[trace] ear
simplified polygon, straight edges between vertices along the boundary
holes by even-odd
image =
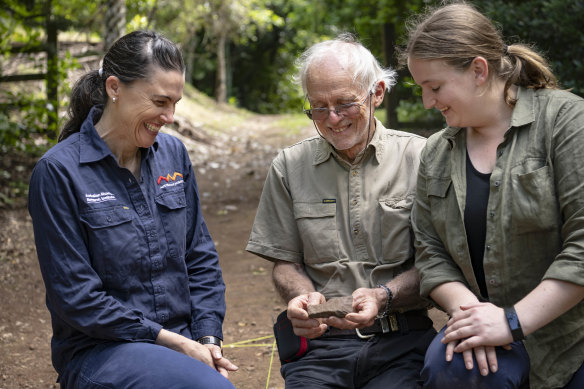
[[[115,76],[110,76],[106,79],[105,83],[106,91],[110,99],[114,97],[118,97],[120,87],[121,83],[119,79]]]
[[[379,107],[383,101],[385,94],[386,89],[385,82],[381,80],[377,82],[372,91],[373,93],[372,97],[374,104],[375,107]]]
[[[471,70],[477,86],[481,86],[488,81],[489,72],[488,63],[486,59],[482,56],[478,56],[473,59],[470,66],[470,70]]]

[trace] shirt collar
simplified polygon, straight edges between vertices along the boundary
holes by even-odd
[[[366,147],[357,157],[354,161],[359,161],[363,159],[370,148],[375,150],[375,155],[378,162],[381,160],[384,148],[384,146],[380,135],[384,128],[380,121],[375,117],[376,128],[370,141]],[[313,165],[315,166],[325,162],[332,156],[338,160],[347,163],[344,159],[341,158],[337,151],[333,148],[331,144],[322,137],[320,137],[313,159]]]
[[[97,105],[92,107],[87,117],[80,127],[80,163],[89,163],[98,161],[103,159],[109,155],[113,156],[110,149],[97,132],[95,125],[100,118],[103,112],[103,105]],[[148,158],[152,154],[152,149],[157,150],[158,146],[158,142],[156,139],[153,146],[148,149],[145,157]]]
[[[517,97],[517,101],[514,108],[511,119],[511,127],[519,127],[531,123],[535,121],[535,110],[534,106],[535,102],[535,95],[536,91],[533,89],[518,87]]]

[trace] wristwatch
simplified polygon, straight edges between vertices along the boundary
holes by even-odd
[[[222,348],[222,341],[220,338],[213,336],[204,336],[196,340],[199,342],[199,343],[204,345],[207,344],[212,344]]]
[[[514,342],[523,340],[525,337],[523,332],[516,312],[513,306],[505,308],[504,309],[505,316],[507,320],[512,336]]]

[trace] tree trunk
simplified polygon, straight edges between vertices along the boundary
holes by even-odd
[[[226,61],[225,56],[226,34],[221,30],[217,38],[217,70],[216,75],[215,96],[217,103],[227,103],[226,86]]]
[[[126,5],[125,0],[107,0],[106,5],[104,39],[104,53],[108,50],[116,40],[125,34],[126,16]]]
[[[395,36],[395,26],[391,23],[385,23],[383,26],[383,45],[385,66],[390,66],[396,70],[395,51],[394,45],[396,41]],[[397,85],[392,88],[392,89],[385,103],[386,113],[386,123],[384,123],[387,128],[399,129],[399,124],[397,118],[397,106],[398,102],[397,91]]]

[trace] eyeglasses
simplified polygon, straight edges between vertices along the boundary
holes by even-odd
[[[363,100],[361,103],[356,102],[347,104],[338,105],[331,109],[323,107],[321,108],[313,108],[307,109],[303,107],[303,112],[307,115],[309,119],[314,120],[324,120],[328,118],[330,111],[334,111],[337,116],[348,117],[352,117],[358,115],[360,112],[360,108],[371,95],[370,92]],[[306,96],[305,98],[305,105],[306,103]]]

